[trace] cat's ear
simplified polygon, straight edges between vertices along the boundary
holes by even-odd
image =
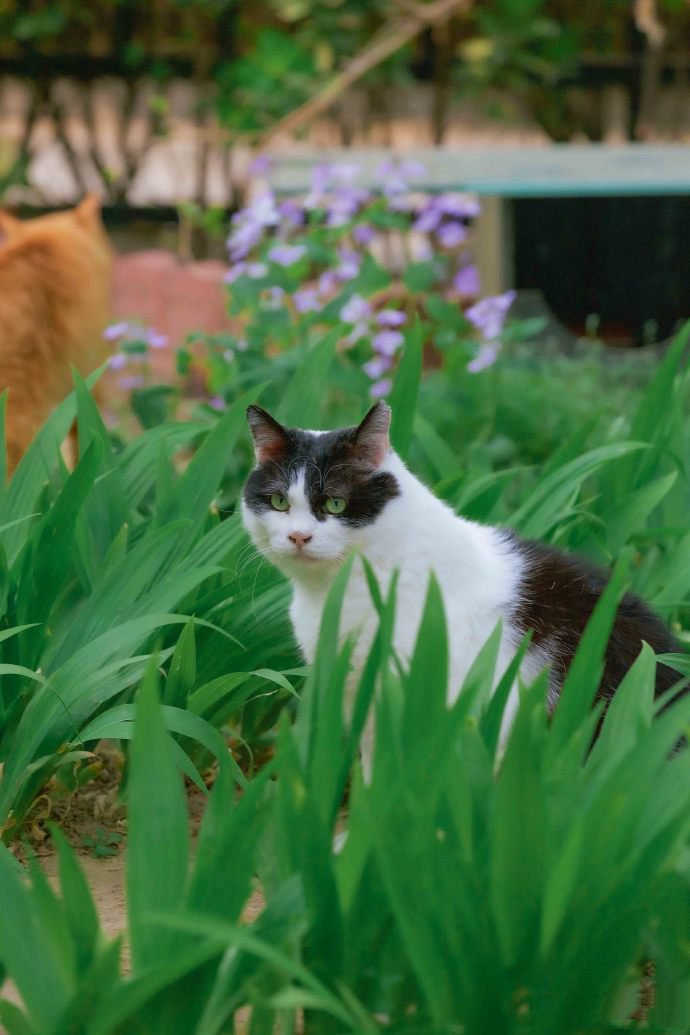
[[[359,459],[368,466],[378,468],[384,461],[390,449],[389,432],[392,410],[385,402],[379,400],[369,411],[355,430],[355,446]]]
[[[279,460],[285,453],[288,445],[286,429],[265,410],[258,406],[252,405],[247,408],[247,419],[255,444],[257,461],[261,463]]]
[[[5,210],[0,209],[0,242],[3,240],[8,240],[14,237],[21,228],[23,222]]]
[[[84,228],[90,228],[101,224],[101,199],[96,193],[89,193],[84,198],[75,208],[73,212],[75,218]]]

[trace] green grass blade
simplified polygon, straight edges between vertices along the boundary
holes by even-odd
[[[163,688],[163,703],[181,708],[185,706],[196,679],[196,660],[194,620],[190,619],[180,635],[171,660],[169,672]]]
[[[318,427],[322,418],[324,395],[323,386],[328,383],[329,373],[334,360],[341,335],[341,327],[336,327],[306,353],[290,381],[282,397],[276,415],[278,420],[287,426],[310,427]]]
[[[150,667],[139,692],[136,704],[136,728],[131,750],[131,768],[128,786],[129,832],[126,863],[128,915],[134,972],[157,965],[173,957],[179,945],[179,939],[147,920],[147,913],[154,910],[174,912],[180,908],[184,897],[189,854],[188,824],[184,793],[165,728],[158,695],[155,665]]]
[[[69,997],[69,987],[64,977],[62,965],[56,957],[54,948],[44,935],[42,922],[31,894],[16,872],[16,863],[4,846],[0,845],[0,941],[0,958],[18,989],[31,1018],[41,1030],[49,1031],[56,1022]]]
[[[397,368],[390,397],[390,403],[393,413],[391,432],[391,442],[395,450],[403,459],[407,458],[411,442],[423,363],[424,329],[421,323],[418,319],[405,333],[405,343],[401,358]]]

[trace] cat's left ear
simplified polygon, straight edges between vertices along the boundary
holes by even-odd
[[[288,445],[286,429],[265,410],[258,406],[252,405],[247,408],[247,419],[255,444],[257,461],[261,464],[270,461],[280,460],[285,453]]]
[[[355,433],[355,447],[359,458],[368,466],[378,468],[384,461],[390,450],[389,431],[392,413],[391,409],[384,401],[379,401],[372,407],[358,426]]]
[[[12,215],[5,210],[0,209],[0,243],[4,239],[8,240],[15,236],[19,229],[21,229],[22,224],[21,220]]]

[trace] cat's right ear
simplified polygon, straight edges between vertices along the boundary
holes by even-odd
[[[280,460],[285,453],[288,445],[286,429],[265,410],[258,406],[252,405],[247,408],[247,421],[254,440],[258,464]]]

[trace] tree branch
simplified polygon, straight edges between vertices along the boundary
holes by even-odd
[[[437,24],[467,10],[472,6],[473,0],[434,0],[426,4],[403,0],[408,15],[386,24],[346,65],[325,87],[322,91],[291,112],[258,138],[257,147],[262,148],[278,134],[293,132],[328,109],[341,94],[366,74],[404,46],[430,25]]]

